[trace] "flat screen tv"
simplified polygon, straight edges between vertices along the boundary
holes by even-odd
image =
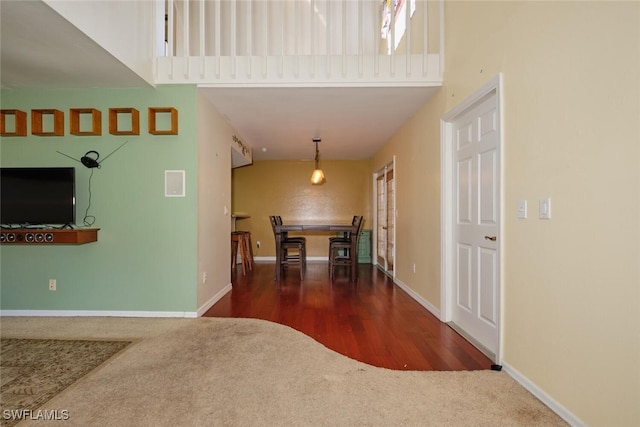
[[[25,167],[23,168],[0,168],[0,223],[5,226],[17,225],[22,226],[73,225],[75,221],[75,167]]]

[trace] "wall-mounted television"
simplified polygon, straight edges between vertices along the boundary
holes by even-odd
[[[36,226],[59,225],[75,225],[76,202],[75,197],[75,167],[23,167],[21,168],[0,168],[0,223],[4,226]]]

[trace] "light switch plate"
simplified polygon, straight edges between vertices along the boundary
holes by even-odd
[[[517,214],[517,218],[522,219],[527,219],[527,200],[519,200],[518,203]]]
[[[542,219],[551,219],[551,205],[550,198],[546,198],[544,199],[540,199],[539,202],[539,218]]]

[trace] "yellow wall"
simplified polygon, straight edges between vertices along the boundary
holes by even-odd
[[[371,179],[368,160],[352,161],[341,161],[321,160],[320,165],[324,172],[327,180],[325,184],[317,186],[310,185],[310,179],[314,166],[313,161],[256,161],[252,165],[234,169],[232,175],[232,212],[243,212],[249,214],[250,218],[237,221],[237,229],[251,232],[255,257],[275,257],[275,242],[268,216],[273,215],[281,215],[285,223],[319,221],[350,221],[353,215],[365,215],[364,229],[371,228],[373,223],[371,216]],[[307,238],[307,256],[312,257],[328,257],[328,234],[315,235],[305,234]],[[255,246],[258,240],[262,244],[260,250]]]
[[[440,305],[440,163],[439,137],[440,117],[444,102],[442,89],[412,119],[408,121],[378,153],[371,160],[372,172],[379,170],[395,158],[394,178],[396,185],[396,247],[395,266],[396,280],[405,283],[437,310]],[[417,267],[413,273],[413,263]]]
[[[503,238],[504,338],[504,364],[522,375],[581,421],[593,426],[640,426],[640,2],[511,2],[445,2],[445,87],[374,156],[372,171],[395,154],[397,159],[398,234],[397,249],[398,278],[438,308],[440,304],[439,244],[440,234],[439,130],[437,120],[501,71],[504,78],[504,234]],[[552,220],[537,220],[537,200],[546,196],[552,199]],[[415,276],[407,269],[416,250],[427,264],[428,272],[417,271]],[[529,200],[529,220],[516,219],[517,200]]]

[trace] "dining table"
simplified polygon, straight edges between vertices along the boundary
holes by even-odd
[[[351,259],[351,281],[355,283],[357,276],[357,259],[358,225],[346,222],[326,223],[313,222],[301,224],[296,223],[275,225],[274,227],[276,250],[276,268],[275,279],[279,282],[281,275],[281,244],[284,236],[291,232],[302,233],[306,232],[311,233],[325,232],[330,233],[344,233],[350,236],[351,244],[349,255]]]

